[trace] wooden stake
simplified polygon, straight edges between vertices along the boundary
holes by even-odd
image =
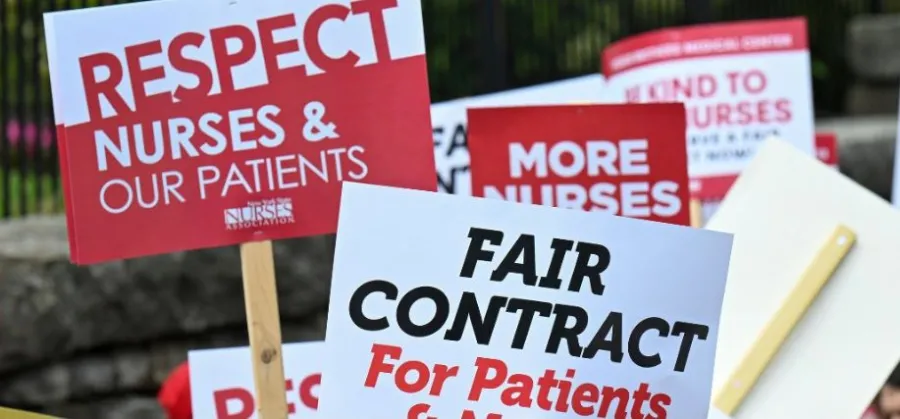
[[[0,418],[21,419],[58,419],[55,417],[41,414],[18,410],[8,408],[0,407]]]
[[[286,419],[288,414],[285,389],[285,378],[282,354],[282,342],[272,246],[272,241],[243,243],[240,248],[245,305],[252,358],[255,387],[257,415],[258,419]]]
[[[690,217],[691,226],[697,228],[701,228],[703,224],[702,203],[699,199],[690,199],[689,203]]]
[[[724,387],[720,389],[714,400],[714,406],[730,417],[734,414],[791,332],[850,250],[856,239],[855,233],[845,226],[837,226],[828,239],[820,249],[780,308],[770,320],[735,371],[731,375]]]

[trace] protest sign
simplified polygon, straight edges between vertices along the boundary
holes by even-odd
[[[194,418],[223,419],[258,419],[256,413],[252,371],[247,361],[250,357],[250,347],[235,347],[219,349],[189,351],[191,398]],[[303,343],[289,343],[282,346],[286,377],[284,389],[286,393],[289,419],[300,419],[315,418],[318,404],[318,389],[321,378],[319,367],[320,360],[325,356],[323,342],[305,342]]]
[[[822,265],[816,261],[820,248],[840,225],[855,234],[857,242],[818,294],[732,416],[737,419],[857,418],[878,391],[900,356],[900,335],[884,331],[895,329],[895,306],[900,297],[900,289],[895,285],[900,272],[896,251],[900,246],[900,214],[888,203],[852,180],[781,140],[771,139],[766,142],[735,184],[706,229],[732,233],[736,237],[724,302],[716,358],[714,393],[724,392],[733,373],[738,370],[763,331],[781,325],[775,314],[799,285],[805,270]]]
[[[60,139],[73,262],[86,263],[260,240],[334,233],[339,199],[339,184],[343,179],[435,190],[433,151],[428,140],[428,93],[420,0],[337,0],[242,2],[215,0],[169,0],[47,14],[46,22],[53,97]]]
[[[690,225],[688,171],[685,145],[685,114],[683,104],[638,104],[634,105],[568,105],[469,109],[468,114],[473,195],[520,202],[594,211],[683,225]]]
[[[605,94],[608,100],[637,103],[654,102],[684,102],[687,109],[688,151],[693,197],[700,199],[721,198],[764,140],[771,135],[779,135],[809,155],[814,155],[814,129],[810,61],[805,18],[795,18],[702,25],[653,31],[627,38],[608,47],[602,52],[602,68],[608,82]]]
[[[467,419],[595,417],[698,418],[706,414],[719,317],[732,236],[716,232],[582,211],[344,182],[328,318],[319,411],[324,418],[356,418],[363,412],[372,419],[414,418]]]
[[[604,84],[603,76],[598,74],[584,76],[527,87],[439,103],[431,106],[434,146],[439,191],[453,194],[470,195],[470,170],[469,152],[467,144],[467,129],[466,108],[478,106],[499,106],[563,104],[577,101],[592,102],[600,102]]]

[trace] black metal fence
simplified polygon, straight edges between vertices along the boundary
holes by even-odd
[[[561,79],[598,71],[599,51],[608,43],[632,34],[663,27],[705,22],[796,16],[807,16],[809,20],[816,110],[818,115],[841,114],[844,91],[851,80],[844,57],[844,30],[849,19],[858,14],[883,12],[900,7],[900,0],[423,0],[432,100],[438,101]],[[112,0],[0,0],[0,218],[59,211],[63,206],[42,19],[43,12],[128,2]]]

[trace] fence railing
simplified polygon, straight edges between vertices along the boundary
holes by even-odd
[[[598,52],[609,43],[629,35],[657,28],[695,23],[803,15],[809,18],[816,110],[819,115],[840,113],[846,87],[851,79],[844,57],[844,28],[851,17],[858,14],[883,12],[899,0],[554,0],[423,0],[429,73],[433,100],[438,101],[561,79],[598,71]],[[63,206],[42,19],[43,12],[127,2],[111,0],[0,0],[0,218],[60,211]]]

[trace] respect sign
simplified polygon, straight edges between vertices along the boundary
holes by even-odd
[[[249,347],[226,348],[188,351],[192,409],[194,418],[223,419],[258,419],[254,390],[252,366],[250,361],[252,357]],[[318,360],[324,356],[324,344],[320,342],[304,342],[281,345],[286,375],[285,388],[289,419],[304,419],[315,418],[318,405],[318,395],[321,378]]]
[[[473,195],[505,200],[603,212],[625,216],[684,225],[690,225],[688,169],[685,142],[685,113],[683,104],[599,105],[570,105],[468,109],[469,141]]]
[[[263,2],[208,0],[166,0],[102,8],[52,13],[45,17],[54,106],[58,126],[73,261],[85,263],[265,239],[333,233],[336,227],[341,180],[350,180],[435,190],[434,159],[430,138],[429,100],[420,0],[274,0]],[[402,166],[395,163],[398,151],[405,157]]]
[[[594,213],[345,182],[332,283],[319,411],[323,417],[356,417],[362,406],[378,406],[373,418],[447,419],[566,418],[574,415],[607,418],[703,418],[708,408],[718,325],[732,239],[728,234]],[[436,213],[443,222],[432,222]]]

